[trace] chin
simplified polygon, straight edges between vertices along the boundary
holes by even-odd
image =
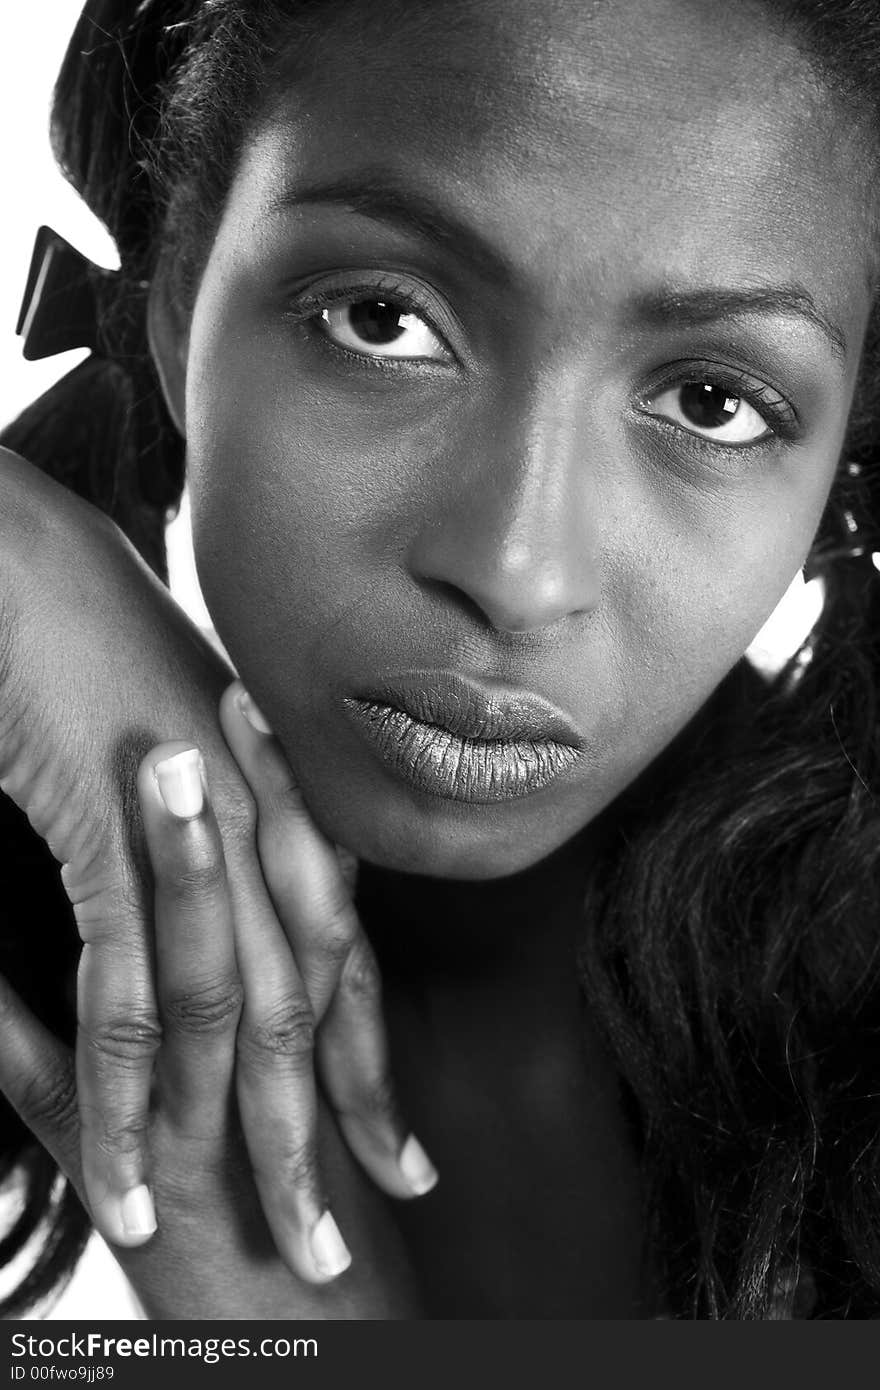
[[[530,853],[521,846],[500,849],[496,846],[489,851],[472,846],[434,844],[430,850],[414,845],[376,848],[370,844],[361,851],[353,850],[358,858],[378,868],[436,879],[477,882],[494,880],[511,876],[528,869],[545,857],[550,851],[536,855]]]
[[[511,876],[533,867],[572,838],[588,819],[573,826],[555,824],[553,814],[524,816],[521,804],[514,812],[508,806],[463,806],[434,797],[407,797],[407,806],[371,799],[368,814],[359,814],[357,804],[320,807],[311,802],[312,813],[326,835],[353,855],[377,868],[437,879],[468,881],[487,881]]]

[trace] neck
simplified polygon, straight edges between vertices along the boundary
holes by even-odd
[[[507,982],[516,976],[545,975],[552,962],[558,964],[571,979],[574,951],[582,919],[582,903],[592,846],[583,832],[541,862],[517,874],[505,878],[479,881],[445,880],[398,873],[362,864],[358,888],[358,904],[384,977],[442,983]]]
[[[433,1317],[572,1317],[594,1308],[596,1316],[630,1316],[639,1299],[642,1228],[635,1142],[623,1111],[617,1077],[588,1015],[579,985],[575,951],[584,928],[583,897],[596,837],[582,835],[528,871],[500,880],[464,883],[421,878],[362,868],[358,897],[364,922],[380,960],[389,1046],[401,1108],[441,1171],[440,1187],[425,1203],[398,1204],[394,1213],[417,1268],[429,1313]]]

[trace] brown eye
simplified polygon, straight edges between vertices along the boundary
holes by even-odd
[[[682,414],[689,422],[698,428],[707,429],[719,429],[730,423],[740,409],[742,402],[738,397],[730,395],[725,389],[709,383],[694,383],[685,384],[680,390],[680,406]]]
[[[363,300],[348,306],[348,323],[352,332],[364,342],[373,345],[387,345],[397,340],[406,330],[405,319],[413,317],[404,312],[400,307],[380,300]]]
[[[406,359],[446,360],[448,354],[441,340],[421,317],[400,304],[377,296],[362,298],[324,308],[320,314],[321,329],[331,341],[344,348],[367,356]]]
[[[689,432],[722,444],[737,445],[750,444],[771,436],[773,432],[759,412],[741,396],[722,385],[706,381],[690,381],[663,391],[645,406],[648,413],[671,421]]]

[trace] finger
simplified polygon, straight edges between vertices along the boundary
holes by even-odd
[[[310,816],[282,750],[239,681],[226,689],[220,703],[220,720],[224,735],[249,785],[257,806],[257,846],[263,874],[281,924],[288,935],[318,1023],[335,989],[343,965],[362,928],[340,869],[335,848],[318,830]]]
[[[361,932],[343,967],[337,988],[321,1026],[318,1049],[319,1073],[347,1143],[374,1181],[392,1196],[407,1198],[428,1194],[439,1180],[437,1171],[418,1139],[408,1129],[400,1114],[391,1070],[386,1031],[382,1021],[381,980],[374,954],[365,935]]]
[[[77,975],[78,1029],[76,1044],[76,1082],[78,1091],[83,1182],[88,1205],[97,1228],[107,1241],[127,1248],[143,1244],[156,1230],[155,1208],[148,1183],[148,1144],[150,1097],[154,1061],[161,1037],[152,982],[153,965],[145,942],[120,928],[119,908],[113,902],[104,920],[93,919],[86,929],[79,923],[84,942]]]
[[[299,1276],[314,1284],[328,1281],[350,1259],[321,1197],[316,1154],[316,1105],[311,1047],[312,1011],[267,895],[249,892],[246,919],[237,942],[220,832],[210,806],[204,766],[197,749],[174,743],[154,748],[141,765],[138,783],[156,889],[157,986],[164,1037],[158,1065],[160,1101],[182,1131],[208,1141],[224,1132],[234,1075],[240,1114],[264,1214],[281,1255]]]
[[[153,878],[156,951],[156,992],[163,1039],[156,1065],[157,1091],[168,1122],[180,1135],[216,1144],[226,1129],[234,1076],[236,1031],[241,1008],[242,990],[235,955],[231,908],[221,836],[209,800],[204,764],[198,749],[174,741],[154,747],[139,766],[137,784]]]
[[[0,976],[0,1088],[24,1122],[82,1194],[78,1110],[73,1053],[39,1022],[4,978]]]
[[[243,996],[236,1041],[235,1088],[239,1114],[263,1211],[281,1256],[295,1273],[312,1284],[326,1283],[347,1268],[351,1257],[325,1200],[319,1173],[317,1142],[318,1105],[314,1069],[314,1016],[307,992],[263,880],[250,825],[226,851],[235,954]]]
[[[336,848],[315,826],[279,744],[239,681],[232,684],[222,696],[220,717],[225,737],[250,786],[257,805],[257,843],[264,877],[309,993],[316,1020],[320,1022],[333,1001],[331,1013],[318,1032],[318,1054],[322,1080],[354,1153],[379,1186],[393,1196],[410,1197],[429,1191],[437,1179],[436,1170],[401,1118],[390,1070],[378,972],[346,884]],[[343,990],[338,988],[343,976],[349,981]]]
[[[279,1251],[292,1270],[310,1283],[323,1284],[343,1273],[352,1259],[324,1197],[318,1163],[317,1136],[318,1111],[314,1063],[314,1017],[305,987],[291,955],[289,946],[268,899],[258,912],[252,900],[245,920],[236,914],[236,946],[245,999],[237,1037],[236,1093],[244,1134],[262,1207]]]

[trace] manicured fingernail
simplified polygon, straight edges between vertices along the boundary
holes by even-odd
[[[419,1142],[414,1135],[410,1135],[402,1149],[399,1158],[400,1170],[408,1184],[416,1195],[424,1195],[436,1185],[439,1175]]]
[[[155,765],[155,773],[159,790],[168,811],[177,818],[190,819],[200,814],[204,804],[204,765],[198,749],[188,749]]]
[[[332,1214],[326,1210],[314,1227],[311,1234],[311,1250],[319,1273],[326,1278],[335,1278],[351,1265],[351,1256]]]
[[[237,696],[237,702],[242,714],[255,730],[261,734],[270,735],[272,731],[267,721],[248,693],[243,689]]]
[[[148,1237],[156,1231],[157,1225],[153,1201],[148,1187],[143,1184],[130,1190],[121,1200],[120,1207],[123,1231],[128,1237]]]

